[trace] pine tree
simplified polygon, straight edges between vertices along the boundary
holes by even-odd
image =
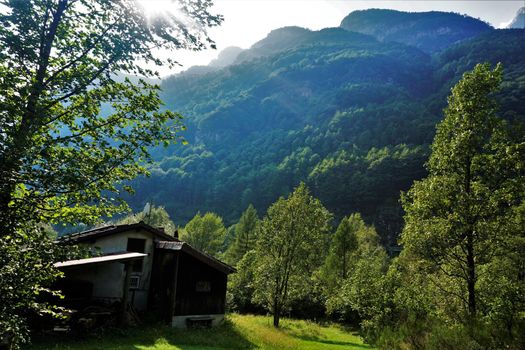
[[[246,210],[241,216],[238,223],[235,226],[235,238],[226,255],[229,262],[235,264],[242,259],[243,256],[249,251],[255,248],[256,238],[256,231],[259,221],[256,209],[250,204]]]

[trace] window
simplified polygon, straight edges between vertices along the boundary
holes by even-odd
[[[128,237],[127,247],[126,251],[131,252],[145,253],[145,245],[146,241],[145,239],[129,238]],[[131,268],[132,272],[137,273],[141,273],[143,269],[143,263],[142,259],[138,260],[135,260],[131,262]]]
[[[126,251],[131,252],[145,253],[145,244],[146,240],[144,239],[128,238],[127,247]]]
[[[210,292],[211,290],[211,282],[209,281],[198,281],[196,284],[196,292]]]

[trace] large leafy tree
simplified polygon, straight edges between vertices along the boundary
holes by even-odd
[[[13,230],[28,216],[51,219],[60,214],[61,220],[86,219],[87,211],[92,215],[89,219],[109,212],[116,206],[102,193],[117,192],[116,182],[132,178],[145,171],[143,161],[149,159],[148,146],[171,141],[180,128],[179,115],[168,111],[157,113],[161,103],[158,96],[158,87],[141,80],[137,85],[117,74],[135,74],[150,76],[155,73],[150,69],[143,68],[144,64],[176,64],[172,59],[162,60],[154,55],[157,49],[201,49],[210,40],[202,28],[219,23],[220,18],[208,14],[209,1],[182,1],[177,15],[168,13],[155,18],[147,18],[135,2],[114,0],[50,0],[16,1],[3,1],[0,17],[0,85],[2,92],[0,118],[0,209],[1,213],[0,224],[3,234]],[[190,28],[185,24],[189,20],[195,22]]]
[[[478,64],[472,72],[467,72],[452,90],[445,113],[445,119],[438,125],[428,165],[429,176],[425,180],[417,181],[403,198],[403,206],[406,212],[404,229],[401,238],[404,249],[402,257],[408,271],[424,275],[424,279],[408,278],[413,281],[420,280],[427,284],[433,305],[429,309],[435,311],[437,316],[468,325],[473,329],[474,322],[498,313],[503,304],[516,317],[523,308],[523,300],[512,298],[513,303],[506,297],[516,292],[523,294],[523,276],[518,273],[515,267],[502,269],[502,266],[513,266],[513,262],[522,266],[524,260],[518,261],[519,249],[523,249],[523,232],[519,230],[520,215],[525,193],[525,149],[523,139],[509,133],[504,122],[496,116],[497,106],[495,97],[502,80],[502,66],[491,69],[490,64]],[[494,286],[492,281],[505,280],[511,285],[502,288]]]
[[[117,200],[120,189],[127,189],[117,184],[146,172],[144,164],[149,158],[149,146],[173,142],[181,127],[178,113],[157,111],[161,105],[157,86],[141,80],[135,85],[122,74],[155,75],[155,70],[143,67],[166,64],[175,65],[176,61],[160,59],[155,53],[160,49],[201,49],[213,43],[206,34],[206,28],[221,23],[221,17],[209,14],[209,0],[178,1],[179,10],[154,18],[147,18],[136,2],[119,0],[4,0],[0,7],[0,165],[0,280],[10,282],[0,284],[0,338],[10,338],[15,343],[24,338],[24,314],[34,306],[42,311],[35,298],[56,274],[51,267],[54,257],[52,246],[44,242],[38,226],[42,222],[91,222],[122,208],[125,204]]]
[[[266,215],[259,226],[256,253],[256,275],[254,283],[254,300],[272,313],[274,326],[278,328],[281,315],[293,301],[299,299],[309,291],[312,283],[310,278],[313,272],[323,261],[332,216],[326,209],[319,200],[311,196],[305,184],[301,183],[287,199],[281,198],[270,207]]]

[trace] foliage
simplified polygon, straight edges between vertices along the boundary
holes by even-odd
[[[256,270],[254,286],[255,290],[254,300],[272,313],[275,327],[279,327],[279,319],[289,306],[292,301],[306,295],[311,286],[310,277],[312,273],[322,262],[323,256],[327,243],[327,235],[330,230],[331,215],[323,206],[320,201],[311,196],[305,184],[301,183],[287,199],[281,198],[270,207],[259,228],[256,252]]]
[[[131,224],[141,222],[141,221],[148,225],[159,228],[163,228],[166,233],[170,235],[174,235],[175,231],[177,230],[177,226],[173,222],[164,207],[161,206],[157,207],[149,203],[142,212],[131,214],[116,221],[116,225],[125,224]]]
[[[222,219],[217,214],[211,213],[207,213],[203,215],[197,213],[193,219],[187,223],[182,233],[180,238],[191,245],[195,248],[211,255],[217,255],[222,245],[226,232]]]
[[[116,209],[106,192],[118,192],[116,185],[119,181],[130,179],[145,171],[141,163],[150,157],[147,146],[171,142],[180,127],[178,123],[179,115],[170,111],[156,112],[161,104],[158,94],[159,87],[140,80],[136,86],[128,79],[117,79],[116,72],[151,75],[152,71],[142,68],[136,63],[136,59],[159,64],[165,63],[153,55],[151,48],[158,46],[174,49],[181,48],[202,48],[207,38],[203,29],[190,33],[173,18],[168,17],[148,22],[134,2],[123,2],[116,7],[111,1],[34,1],[28,3],[7,1],[0,18],[3,28],[0,33],[2,70],[1,82],[4,93],[1,122],[2,136],[0,204],[2,212],[2,227],[16,227],[18,215],[29,215],[23,211],[31,210],[32,216],[47,220],[75,221],[80,215],[82,220],[93,220]],[[195,22],[205,26],[217,23],[218,19],[210,14],[197,2],[182,9],[188,16],[195,15]],[[108,112],[101,114],[101,108],[106,105],[110,107]]]
[[[513,140],[504,122],[496,116],[497,106],[493,95],[501,85],[502,73],[501,64],[492,71],[489,64],[478,64],[472,72],[465,73],[462,80],[453,88],[445,114],[445,119],[439,124],[428,164],[429,175],[426,179],[416,182],[402,200],[406,212],[404,229],[401,238],[404,247],[401,263],[407,275],[397,294],[403,297],[405,310],[429,320],[430,327],[456,327],[463,328],[473,341],[491,347],[517,346],[517,335],[523,332],[522,312],[525,306],[523,298],[518,296],[524,293],[521,273],[515,270],[524,263],[518,255],[523,246],[523,232],[520,227],[525,190],[523,140]],[[479,334],[474,331],[492,327],[489,340],[476,338]],[[418,298],[422,307],[413,307]]]
[[[353,322],[364,320],[363,329],[367,332],[367,322],[378,322],[388,311],[389,295],[385,278],[388,262],[388,258],[384,249],[379,241],[379,237],[373,227],[366,226],[358,214],[353,214],[347,218],[347,224],[341,224],[338,228],[344,228],[353,241],[353,248],[347,253],[346,262],[346,276],[338,279],[335,287],[324,289],[327,296],[327,312],[338,316],[344,320]],[[339,242],[332,242],[332,248],[337,247]],[[330,263],[331,259],[330,254],[324,264]],[[328,272],[340,274],[342,270]],[[340,260],[344,258],[339,254]]]
[[[251,250],[246,253],[236,265],[237,272],[228,278],[228,291],[232,298],[230,302],[229,308],[236,312],[245,313],[261,311],[259,307],[255,305],[252,300],[254,295],[256,268],[256,254],[255,250]]]
[[[256,209],[250,204],[246,210],[241,216],[238,223],[234,226],[235,238],[229,247],[227,252],[225,254],[225,260],[234,265],[243,258],[245,254],[255,248],[256,238],[256,231],[259,221]]]
[[[0,238],[0,280],[13,283],[2,283],[0,298],[0,337],[12,337],[14,347],[27,338],[25,323],[26,314],[33,308],[39,313],[53,310],[36,301],[40,294],[58,274],[51,265],[62,255],[54,251],[52,242],[36,230],[43,223],[92,223],[107,215],[120,211],[127,206],[118,196],[131,188],[121,183],[147,171],[144,165],[150,158],[150,146],[173,143],[182,127],[179,114],[169,111],[157,112],[161,105],[158,85],[153,85],[142,79],[135,85],[121,74],[134,74],[151,77],[156,73],[140,66],[139,61],[159,65],[176,63],[170,59],[164,60],[157,57],[153,48],[161,46],[168,49],[202,49],[212,43],[206,33],[206,28],[220,23],[222,18],[208,13],[209,1],[182,2],[180,12],[188,22],[169,14],[149,21],[134,1],[92,0],[34,0],[24,1],[6,0],[0,7],[0,87],[2,91],[0,117]],[[187,28],[183,23],[195,23]]]
[[[321,281],[325,295],[329,299],[337,294],[345,280],[349,277],[351,270],[352,259],[356,250],[358,249],[357,232],[365,228],[365,224],[362,220],[360,214],[353,214],[342,219],[335,233],[332,237],[329,251],[323,265],[318,273],[318,277]]]
[[[50,238],[48,230],[44,227],[40,227],[33,222],[9,235],[2,237],[0,260],[0,274],[2,283],[0,285],[0,343],[6,343],[15,346],[28,340],[29,327],[26,319],[46,315],[56,317],[60,317],[63,308],[56,306],[49,302],[49,297],[60,295],[55,291],[49,289],[50,283],[56,278],[60,277],[62,273],[54,268],[53,263],[57,261],[63,261],[79,255],[73,247],[63,248],[57,247]]]

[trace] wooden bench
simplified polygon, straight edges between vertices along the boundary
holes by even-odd
[[[209,328],[213,325],[212,324],[214,318],[209,316],[197,316],[193,317],[190,317],[186,318],[186,324],[188,328]]]

